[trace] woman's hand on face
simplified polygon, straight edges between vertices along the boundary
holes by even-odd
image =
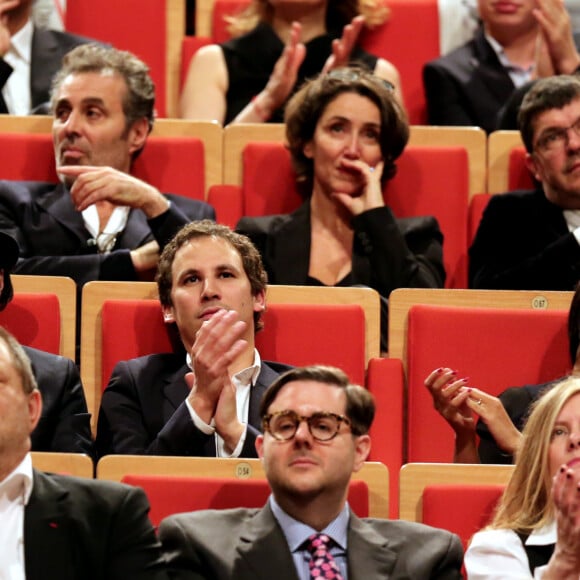
[[[457,378],[457,373],[449,368],[440,368],[433,371],[425,380],[425,385],[432,396],[435,409],[446,420],[456,433],[475,433],[475,422],[468,403],[471,391],[467,386],[468,378]]]
[[[306,48],[304,44],[300,42],[301,30],[301,25],[297,22],[293,22],[289,39],[281,55],[276,63],[266,86],[260,95],[260,107],[268,110],[271,114],[285,103],[297,81],[298,71],[306,55]]]
[[[332,47],[332,53],[328,58],[323,68],[322,73],[326,73],[335,68],[348,66],[350,60],[350,56],[357,42],[360,33],[364,25],[364,16],[358,15],[347,25],[343,29],[341,38],[333,40]]]
[[[552,497],[555,507],[557,530],[557,541],[553,555],[549,563],[546,572],[557,571],[562,575],[566,571],[574,572],[577,578],[580,570],[580,471],[562,464],[554,477],[552,484]]]
[[[333,192],[333,197],[337,200],[354,216],[375,208],[385,206],[382,191],[381,177],[383,172],[384,164],[381,160],[376,166],[372,167],[360,159],[355,160],[344,158],[342,161],[344,168],[356,175],[358,173],[363,183],[360,194],[353,195],[349,193],[337,192]]]

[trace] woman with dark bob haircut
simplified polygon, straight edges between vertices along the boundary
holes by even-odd
[[[376,289],[382,297],[382,344],[386,348],[387,328],[387,297],[398,287],[443,287],[445,276],[442,260],[442,236],[434,217],[396,218],[383,200],[383,185],[395,175],[396,161],[408,141],[409,129],[405,113],[388,83],[368,72],[355,68],[340,68],[306,82],[288,103],[285,117],[287,138],[297,176],[297,187],[305,199],[300,208],[290,215],[242,218],[236,227],[238,231],[249,236],[261,252],[271,284],[344,286],[363,285]]]

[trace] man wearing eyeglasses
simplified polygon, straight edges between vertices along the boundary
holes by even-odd
[[[498,289],[573,290],[580,277],[580,78],[562,75],[539,80],[524,98],[518,118],[521,136],[527,151],[526,163],[535,180],[535,189],[531,191],[516,191],[492,197],[483,215],[470,252],[469,282],[472,288]]]
[[[348,377],[338,369],[321,366],[295,368],[280,376],[265,393],[260,408],[264,432],[255,442],[272,490],[268,503],[261,509],[240,509],[182,514],[168,518],[161,523],[160,534],[172,577],[220,580],[244,580],[275,576],[277,580],[328,578],[350,580],[424,578],[448,579],[461,577],[462,549],[458,538],[449,532],[414,523],[373,519],[360,519],[350,511],[346,498],[352,473],[360,470],[370,451],[371,442],[368,433],[375,411],[372,395],[364,388],[350,384]]]

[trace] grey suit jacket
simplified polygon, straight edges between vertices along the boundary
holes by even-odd
[[[170,577],[185,580],[272,580],[298,580],[292,557],[282,530],[276,521],[268,504],[261,509],[210,510],[170,516],[161,523],[159,533],[168,563]],[[348,535],[348,580],[460,579],[463,552],[459,538],[449,532],[410,522],[359,518],[351,512]]]
[[[166,570],[154,530],[148,518],[149,504],[142,489],[116,483],[42,473],[35,470],[33,490],[24,514],[24,534],[25,568],[27,580],[125,580],[133,579],[162,580],[166,577]]]

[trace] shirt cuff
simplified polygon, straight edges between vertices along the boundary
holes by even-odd
[[[242,451],[243,447],[245,443],[247,431],[247,424],[244,424],[244,430],[236,446],[230,455],[225,449],[223,438],[219,437],[217,439],[216,445],[217,457],[226,458],[235,458],[239,457]]]
[[[195,427],[205,434],[207,435],[211,435],[215,433],[215,428],[213,425],[205,423],[197,414],[187,399],[186,398],[185,403]]]

